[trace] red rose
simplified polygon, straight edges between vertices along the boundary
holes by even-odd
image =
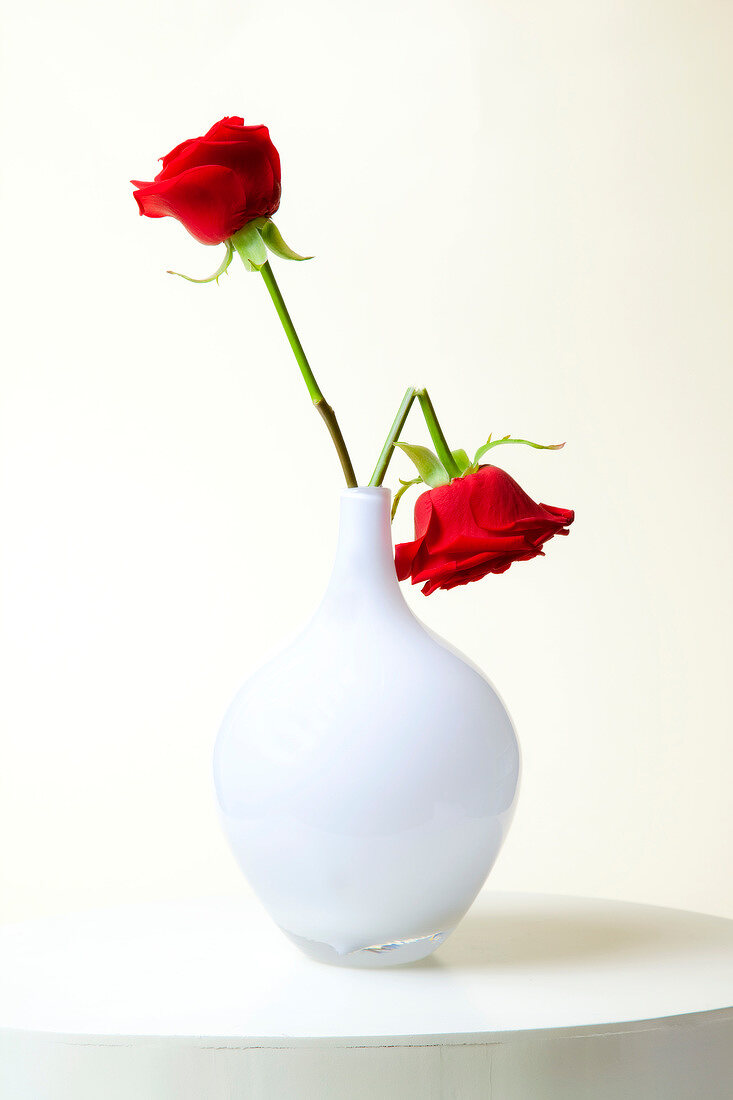
[[[473,474],[455,479],[447,485],[431,489],[421,494],[415,505],[415,541],[396,545],[395,553],[397,576],[401,580],[411,577],[413,584],[426,582],[422,590],[425,596],[440,588],[447,589],[479,579],[490,573],[503,573],[514,561],[527,560],[542,554],[542,545],[555,534],[567,534],[566,528],[575,519],[573,511],[535,503],[511,476],[497,466],[485,465]]]
[[[138,189],[134,193],[141,214],[154,218],[169,216],[176,218],[201,243],[213,245],[228,239],[248,222],[259,217],[269,217],[278,209],[281,190],[280,159],[265,125],[245,126],[242,117],[232,116],[220,120],[202,137],[186,140],[161,159],[163,167],[153,182],[131,181]]]

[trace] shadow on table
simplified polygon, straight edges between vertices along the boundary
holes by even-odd
[[[561,913],[539,914],[518,908],[514,911],[504,909],[498,913],[470,912],[439,951],[419,965],[458,968],[486,967],[494,969],[550,966],[612,956],[631,958],[640,951],[648,952],[651,943],[662,953],[704,937],[708,944],[722,935],[725,942],[730,942],[729,922],[708,916],[704,928],[698,924],[696,933],[691,933],[689,922],[677,919],[674,910],[644,910],[638,915],[620,913],[611,915],[607,912],[575,914]],[[665,920],[653,915],[665,912]]]

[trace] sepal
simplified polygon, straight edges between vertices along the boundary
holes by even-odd
[[[284,240],[275,223],[268,219],[262,219],[263,224],[258,228],[261,236],[269,251],[280,258],[295,261],[304,261],[314,258],[311,256],[302,255],[294,251]]]
[[[247,271],[259,271],[267,261],[267,250],[257,225],[262,219],[257,219],[247,223],[230,238],[231,243],[239,255]]]
[[[218,286],[218,280],[227,270],[232,260],[234,252],[231,241],[227,239],[224,243],[226,249],[224,258],[219,268],[211,276],[200,279],[195,278],[168,269],[167,273],[175,275],[193,283],[202,284],[208,283],[215,280]]]
[[[394,494],[391,512],[391,521],[394,521],[395,515],[400,501],[405,492],[412,486],[423,483],[423,479],[419,476],[411,480],[406,480],[400,479],[400,488]]]
[[[468,472],[472,464],[465,450],[459,448],[451,452],[453,458],[459,470],[459,475],[462,476]]]
[[[523,439],[513,438],[509,435],[493,441],[490,433],[486,443],[477,450],[474,459],[474,465],[477,465],[482,457],[491,449],[502,444],[517,444],[526,445],[535,449],[542,449],[557,450],[561,449],[566,445],[563,443],[548,445],[543,445]]]
[[[451,478],[439,458],[428,448],[418,445],[412,445],[396,441],[395,446],[400,448],[411,460],[415,466],[422,480],[432,488],[450,484]]]

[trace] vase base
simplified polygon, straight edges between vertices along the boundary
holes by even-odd
[[[283,932],[302,952],[315,961],[331,965],[354,968],[378,968],[413,963],[425,958],[438,948],[452,932],[453,928],[426,936],[365,947],[340,953],[332,945],[307,939],[281,928]]]

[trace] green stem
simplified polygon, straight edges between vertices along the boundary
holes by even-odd
[[[261,267],[261,273],[271,297],[309,392],[310,397],[314,404],[324,399],[306,356],[269,263],[269,260]]]
[[[405,394],[382,450],[369,483],[370,486],[377,487],[381,486],[394,450],[394,446],[401,433],[417,392],[416,387],[409,387]]]
[[[460,477],[460,469],[454,459],[436,415],[427,390],[423,389],[416,393],[436,452],[446,471],[451,478]]]
[[[350,457],[333,409],[326,401],[315,378],[296,331],[269,263],[265,262],[261,269],[261,273],[277,312],[313,403],[325,422],[335,446],[341,463],[347,486],[351,488],[358,486]]]

